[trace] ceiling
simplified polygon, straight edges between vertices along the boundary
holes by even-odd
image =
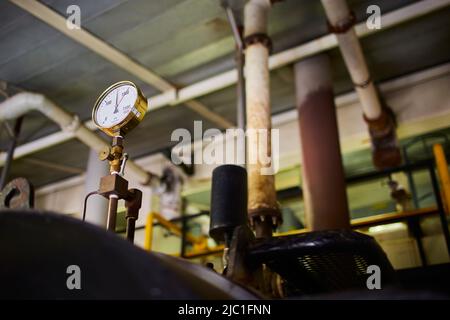
[[[44,0],[45,5],[65,16],[66,8],[73,3],[81,8],[81,26],[177,86],[183,87],[234,67],[234,42],[224,11],[217,0],[169,0],[159,1],[137,0]],[[6,0],[0,0],[0,79],[19,88],[42,93],[59,105],[76,114],[83,120],[89,120],[95,99],[106,87],[117,81],[127,79],[136,82],[148,97],[160,92]],[[383,81],[446,62],[450,55],[450,7],[364,38],[360,40],[375,82]],[[275,53],[316,38],[327,33],[325,14],[319,1],[301,0],[287,0],[275,4],[270,13],[269,33],[273,41]],[[203,119],[183,104],[173,107],[161,108],[148,114],[142,124],[126,137],[127,152],[134,158],[160,151],[174,144],[169,138],[175,128],[193,129],[193,121]],[[26,176],[37,187],[75,175],[70,170],[52,169],[35,163],[31,166],[28,158],[36,159],[84,170],[89,149],[76,140],[72,140],[14,161],[11,176]],[[294,108],[294,89],[291,65],[271,72],[272,111],[276,113]],[[233,86],[198,99],[212,110],[235,123],[235,87]],[[25,118],[19,142],[21,144],[37,139],[60,129],[39,113],[29,113]],[[351,90],[352,85],[338,49],[328,51],[333,65],[334,88],[336,94]],[[376,4],[386,13],[414,2],[405,0],[361,1],[348,1],[359,22],[365,19],[367,5]],[[0,148],[5,151],[10,143],[4,129],[0,133]],[[215,127],[212,123],[203,120],[203,128]]]

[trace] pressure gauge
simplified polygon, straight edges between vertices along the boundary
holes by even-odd
[[[132,81],[121,81],[114,84],[105,90],[96,101],[92,114],[92,118],[96,126],[105,133],[111,136],[122,136],[137,126],[144,118],[147,108],[147,100],[144,96],[139,88]]]

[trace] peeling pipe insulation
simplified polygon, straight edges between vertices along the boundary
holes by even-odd
[[[330,31],[335,34],[345,63],[349,72],[355,88],[360,100],[363,112],[363,116],[368,125],[372,144],[373,160],[374,165],[379,169],[384,169],[400,165],[402,161],[395,130],[395,121],[390,113],[383,108],[374,85],[371,79],[361,46],[354,28],[355,21],[355,17],[349,8],[345,0],[321,0],[329,22]]]
[[[0,103],[0,121],[11,120],[20,117],[33,110],[38,111],[59,125],[64,132],[71,133],[83,143],[92,149],[99,152],[110,145],[104,140],[81,123],[78,117],[71,114],[58,106],[41,94],[27,92],[23,92],[15,95]],[[129,160],[127,163],[127,170],[142,184],[148,184],[153,176],[135,163]]]
[[[268,134],[266,150],[268,154],[272,156],[270,135],[271,123],[271,114],[269,84],[269,55],[270,39],[267,35],[267,28],[268,12],[271,6],[271,0],[249,0],[244,9],[244,40],[246,47],[245,51],[246,91],[246,107],[247,129],[267,129]],[[257,237],[271,237],[273,229],[281,222],[281,216],[277,202],[274,175],[262,175],[261,170],[263,166],[260,161],[248,163],[248,210],[250,222],[255,231]],[[258,147],[258,139],[249,139],[247,150],[248,159],[259,159]]]

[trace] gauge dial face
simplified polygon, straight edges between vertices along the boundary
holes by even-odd
[[[111,89],[98,104],[95,113],[95,122],[101,127],[106,128],[110,128],[119,124],[133,111],[138,95],[137,88],[129,84],[121,84]]]

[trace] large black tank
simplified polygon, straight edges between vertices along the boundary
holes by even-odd
[[[0,212],[0,299],[218,299],[255,299],[255,295],[205,267],[162,254],[148,253],[116,235],[88,223],[59,214],[30,210],[26,211],[6,210]],[[81,274],[81,290],[69,290],[66,283],[69,276],[67,270],[70,265],[80,266]]]

